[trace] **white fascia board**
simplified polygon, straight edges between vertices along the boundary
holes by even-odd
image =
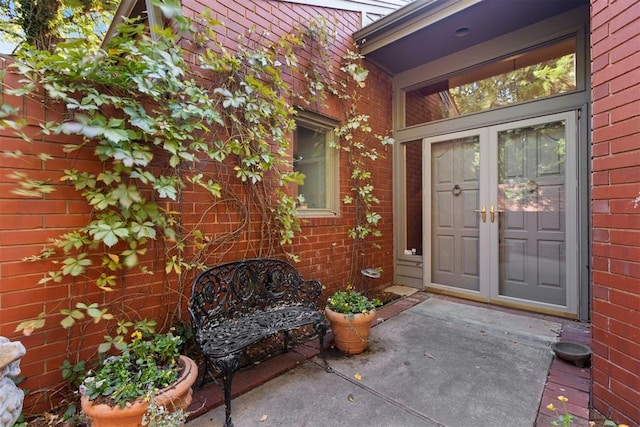
[[[431,0],[415,7],[408,6],[395,13],[383,18],[370,26],[361,30],[354,35],[360,46],[360,52],[365,55],[407,36],[421,29],[447,18],[476,4],[483,0],[451,0],[438,5],[428,12],[420,13],[420,9],[429,6],[433,5],[436,1]],[[399,24],[395,23],[412,15],[416,16],[405,23]],[[367,40],[368,35],[372,35],[373,40]],[[375,31],[380,33],[374,36]]]
[[[145,0],[146,7],[148,18],[149,27],[152,29],[157,28],[162,28],[164,25],[162,12],[159,7],[154,6],[151,0]],[[155,31],[151,31],[151,36],[154,41],[157,36]]]
[[[113,18],[105,35],[101,44],[101,47],[104,47],[108,41],[112,39],[115,35],[117,30],[116,26],[123,22],[124,19],[130,17],[133,10],[138,1],[139,0],[121,0],[114,14]]]
[[[136,6],[139,2],[144,1],[145,6],[145,10],[147,13],[148,23],[150,28],[161,26],[163,23],[161,10],[153,5],[151,0],[121,0],[116,11],[109,27],[100,46],[104,47],[108,41],[112,39],[117,34],[117,26],[127,18],[130,18]],[[155,32],[151,31],[151,37],[155,39]]]
[[[295,3],[322,7],[334,9],[353,11],[370,13],[383,15],[387,15],[405,5],[408,2],[399,0],[379,1],[358,1],[336,0],[282,0],[291,3]]]

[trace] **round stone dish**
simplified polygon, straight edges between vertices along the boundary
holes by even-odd
[[[591,349],[584,345],[571,342],[556,342],[551,345],[551,348],[557,356],[561,359],[574,364],[579,367],[585,367],[589,365],[591,354]]]

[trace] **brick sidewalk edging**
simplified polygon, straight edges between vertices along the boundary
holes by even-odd
[[[567,409],[574,417],[572,427],[588,427],[590,416],[590,394],[591,372],[589,367],[581,368],[554,357],[552,362],[540,405],[536,427],[549,426],[554,419],[553,413],[545,407],[552,402],[557,409],[560,405],[557,396],[564,396],[568,398]],[[559,341],[568,341],[590,346],[590,324],[548,317],[548,320],[557,321],[563,324]]]

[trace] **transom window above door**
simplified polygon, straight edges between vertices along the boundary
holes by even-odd
[[[296,127],[293,140],[293,168],[304,175],[304,183],[296,186],[294,195],[297,199],[298,214],[305,216],[334,216],[338,214],[339,208],[339,151],[331,146],[334,139],[334,129],[338,122],[322,115],[300,110],[296,119]]]
[[[412,126],[439,120],[446,119],[512,105],[569,92],[576,90],[576,38],[572,37],[526,51],[515,54],[464,70],[441,80],[407,90],[405,94],[405,126]]]

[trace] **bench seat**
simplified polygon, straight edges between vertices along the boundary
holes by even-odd
[[[212,322],[202,327],[197,338],[203,353],[209,357],[223,357],[231,353],[239,352],[269,336],[281,333],[285,334],[294,329],[323,322],[323,315],[316,309],[303,306],[283,306],[281,307],[274,307],[268,310],[258,310],[233,319]]]

